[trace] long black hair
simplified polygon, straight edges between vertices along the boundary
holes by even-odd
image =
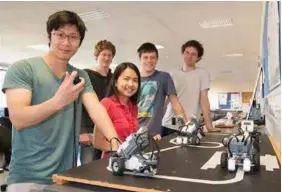
[[[141,76],[138,68],[133,63],[129,62],[126,62],[119,64],[116,68],[112,77],[111,82],[110,90],[109,91],[108,96],[115,95],[118,99],[119,93],[115,85],[119,77],[122,73],[124,71],[128,68],[132,69],[137,75],[138,79],[138,87],[136,93],[129,98],[133,105],[137,105],[139,100],[140,87],[141,81]]]

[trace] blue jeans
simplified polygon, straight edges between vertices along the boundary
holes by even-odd
[[[80,144],[80,151],[79,149],[80,155],[80,160],[82,165],[87,164],[93,161],[94,160],[102,159],[101,158],[102,151],[99,150],[94,148],[93,147],[92,145],[88,145]]]
[[[161,137],[164,137],[172,134],[178,131],[176,130],[170,129],[166,127],[162,126],[162,130]]]

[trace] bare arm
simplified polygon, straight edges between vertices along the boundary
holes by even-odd
[[[96,129],[97,127],[101,133],[109,140],[114,137],[118,138],[118,136],[110,118],[109,117],[107,112],[100,102],[99,101],[96,94],[93,92],[87,92],[89,93],[84,93],[82,96],[83,103],[88,113],[92,120],[96,125]]]
[[[43,121],[53,114],[57,112],[59,109],[56,105],[54,98],[53,98],[42,103],[37,105],[32,105],[31,107],[31,99],[32,95],[30,90],[24,89],[9,89],[6,91],[7,97],[7,108],[8,106],[11,121],[17,130],[21,130],[28,127],[36,125]]]
[[[185,122],[189,121],[188,120],[185,114],[185,112],[176,95],[172,94],[173,95],[169,95],[169,98],[168,96],[170,102],[171,102],[172,107],[174,111],[177,116],[183,116]]]
[[[56,93],[54,97],[42,103],[35,105],[31,105],[31,101],[32,95],[31,91],[27,89],[20,88],[6,89],[7,101],[7,105],[9,110],[11,122],[15,126],[17,130],[21,130],[38,124],[42,122],[55,113],[76,99],[81,91],[83,90],[85,82],[84,79],[81,79],[81,82],[76,85],[73,85],[73,81],[78,72],[73,72],[70,76],[67,72],[65,78],[62,84]]]
[[[200,100],[200,104],[204,119],[206,125],[208,130],[213,129],[212,121],[211,118],[210,109],[210,105],[208,97],[208,90],[206,89],[207,90],[203,90],[201,91]]]

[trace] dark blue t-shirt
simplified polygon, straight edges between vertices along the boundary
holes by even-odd
[[[148,130],[151,135],[161,134],[162,130],[162,126],[161,124],[164,113],[164,109],[163,109],[166,97],[170,95],[176,94],[175,86],[171,77],[168,73],[156,70],[151,76],[141,78],[141,92],[138,105],[138,117],[139,127],[144,126],[148,126]]]

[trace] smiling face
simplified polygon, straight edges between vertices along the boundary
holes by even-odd
[[[140,57],[140,62],[142,67],[142,71],[143,70],[147,73],[151,73],[155,70],[158,59],[157,53],[155,52],[145,52],[143,53],[142,53]]]
[[[138,76],[134,70],[128,67],[121,73],[117,80],[115,85],[118,92],[119,97],[126,98],[128,99],[136,93],[138,89]]]
[[[80,45],[80,36],[76,26],[74,25],[64,25],[57,30],[53,30],[51,33],[50,48],[50,52],[54,55],[59,59],[62,60],[69,61],[71,58],[77,51]]]
[[[102,67],[106,67],[108,68],[112,62],[113,58],[113,54],[111,50],[107,49],[104,49],[104,50],[100,52],[98,56],[96,58],[98,64]]]

